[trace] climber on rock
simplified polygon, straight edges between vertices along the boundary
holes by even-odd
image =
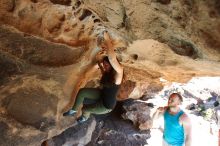
[[[190,146],[191,144],[191,123],[189,117],[181,110],[179,106],[182,102],[182,100],[183,100],[181,95],[177,93],[172,93],[169,97],[168,101],[168,105],[165,107],[159,107],[153,115],[153,121],[157,120],[159,117],[163,116],[164,120],[163,140],[163,146]]]
[[[76,114],[80,109],[82,107],[82,111],[82,115],[76,120],[80,123],[81,123],[85,121],[89,118],[91,113],[94,114],[103,114],[111,112],[114,108],[116,104],[116,97],[123,79],[123,68],[118,61],[116,57],[116,55],[114,51],[116,45],[115,44],[111,37],[109,36],[108,32],[104,31],[102,39],[99,39],[98,44],[98,46],[103,49],[100,51],[106,51],[106,56],[103,57],[99,57],[103,55],[100,55],[97,57],[98,63],[87,69],[87,70],[81,77],[78,82],[77,87],[82,86],[80,85],[87,81],[86,80],[88,77],[94,75],[98,69],[100,69],[102,74],[100,82],[100,87],[98,88],[80,88],[78,92],[74,91],[72,96],[76,96],[74,105],[73,106],[70,110],[64,113],[63,112],[63,116],[72,116]],[[83,107],[82,106],[85,99],[87,99],[95,101],[95,103],[90,105],[86,106]]]

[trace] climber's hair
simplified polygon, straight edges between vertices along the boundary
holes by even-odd
[[[97,44],[98,46],[102,44],[104,41],[104,39],[102,35],[98,35],[97,38]]]
[[[97,45],[101,45],[104,41],[104,32],[108,32],[105,30],[104,31],[97,35]]]

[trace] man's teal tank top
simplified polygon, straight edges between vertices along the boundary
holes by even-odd
[[[181,109],[177,114],[174,115],[170,114],[166,109],[166,112],[164,114],[164,132],[163,137],[166,142],[171,145],[178,146],[182,146],[184,142],[184,130],[183,126],[179,124],[179,117],[184,113]]]

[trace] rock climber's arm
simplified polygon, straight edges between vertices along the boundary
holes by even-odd
[[[104,74],[104,68],[102,64],[103,59],[104,57],[104,53],[100,52],[102,53],[98,53],[96,56],[97,63],[99,67],[102,74]]]
[[[112,66],[116,72],[117,73],[116,75],[115,84],[121,84],[123,77],[123,68],[118,61],[116,55],[115,50],[114,52],[115,47],[113,43],[113,40],[112,40],[107,32],[104,32],[104,38],[105,42],[104,44],[105,46],[103,47],[106,47],[108,57],[110,62]]]

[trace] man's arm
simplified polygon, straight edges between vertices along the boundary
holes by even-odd
[[[157,127],[156,124],[155,124],[158,119],[163,116],[164,113],[167,108],[168,107],[161,107],[157,108],[157,109],[154,113],[152,117],[152,120],[153,124],[152,128],[156,128]]]
[[[180,122],[183,126],[184,127],[185,141],[185,146],[191,146],[191,122],[189,118],[186,114],[183,114],[180,118]]]

